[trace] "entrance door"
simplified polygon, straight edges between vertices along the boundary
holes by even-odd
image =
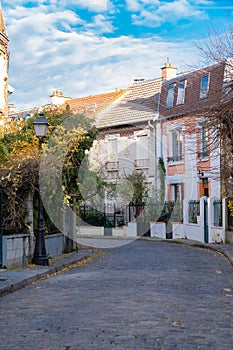
[[[201,192],[201,196],[204,196],[209,197],[209,185],[208,178],[202,178],[202,183]]]

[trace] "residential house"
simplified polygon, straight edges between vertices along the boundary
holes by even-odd
[[[161,91],[160,106],[159,111],[160,115],[157,124],[157,136],[161,143],[158,156],[163,157],[166,165],[167,200],[172,201],[182,201],[184,198],[196,200],[203,196],[215,196],[220,198],[221,194],[220,177],[220,150],[219,146],[214,139],[214,131],[209,126],[205,116],[205,112],[221,101],[224,76],[224,65],[220,64],[216,64],[203,68],[194,70],[171,79],[164,80],[162,84]]]
[[[95,146],[97,150],[102,149],[105,156],[102,160],[102,164],[106,170],[105,175],[107,180],[114,180],[119,179],[135,171],[144,173],[149,183],[154,183],[155,179],[155,131],[153,123],[158,112],[159,97],[161,82],[161,78],[150,80],[135,80],[133,84],[129,85],[126,89],[125,93],[105,110],[98,114],[96,118],[95,124],[99,131],[99,136]]]

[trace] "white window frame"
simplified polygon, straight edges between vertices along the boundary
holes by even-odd
[[[186,80],[179,82],[178,85],[177,100],[176,105],[180,105],[184,104],[185,95],[186,87]],[[184,87],[182,88],[181,89],[181,84]]]
[[[183,183],[173,183],[175,184],[171,184],[172,196],[172,201],[175,202],[182,202],[184,197],[184,188]],[[178,197],[175,196],[178,194]]]
[[[206,126],[202,125],[199,130],[199,142],[200,158],[207,158],[208,156],[208,128],[207,130]]]
[[[171,84],[173,85],[169,85],[167,91],[167,95],[166,108],[172,108],[174,105],[175,89],[175,84]]]
[[[183,136],[182,129],[178,128],[180,129],[174,129],[170,130],[169,145],[170,143],[169,152],[169,158],[172,159],[168,162],[171,164],[172,163],[182,162],[183,160]],[[176,150],[174,148],[174,141],[173,136],[174,134],[178,134],[178,142],[179,142],[178,146]],[[175,154],[175,152],[177,149],[177,154]]]
[[[209,87],[210,78],[210,74],[208,73],[209,74],[205,74],[201,77],[200,92],[200,99],[204,99],[208,97]],[[205,87],[204,89],[203,87],[203,79],[207,77],[208,79],[207,84],[205,84],[204,88]]]

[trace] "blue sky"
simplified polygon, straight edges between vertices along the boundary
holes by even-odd
[[[160,76],[160,67],[164,65],[167,58],[181,71],[203,65],[195,41],[200,40],[208,35],[208,29],[214,24],[221,30],[228,29],[227,19],[232,20],[233,8],[232,1],[188,0],[46,0],[31,1],[18,0],[1,1],[10,44],[10,56],[9,83],[15,88],[15,92],[10,96],[9,102],[15,104],[18,109],[22,109],[33,106],[43,105],[50,102],[49,97],[54,89],[61,89],[66,96],[77,97],[110,91],[116,88],[124,88],[136,78],[152,79]]]

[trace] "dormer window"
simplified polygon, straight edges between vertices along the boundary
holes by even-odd
[[[180,82],[178,85],[177,101],[177,103],[175,104],[179,105],[184,104],[185,93],[186,81],[182,81],[184,82]]]
[[[170,108],[173,107],[174,99],[175,87],[176,86],[172,85],[168,87],[168,92],[167,99],[166,108]]]
[[[200,95],[200,99],[202,99],[207,98],[209,87],[209,75],[204,75],[201,80]]]

